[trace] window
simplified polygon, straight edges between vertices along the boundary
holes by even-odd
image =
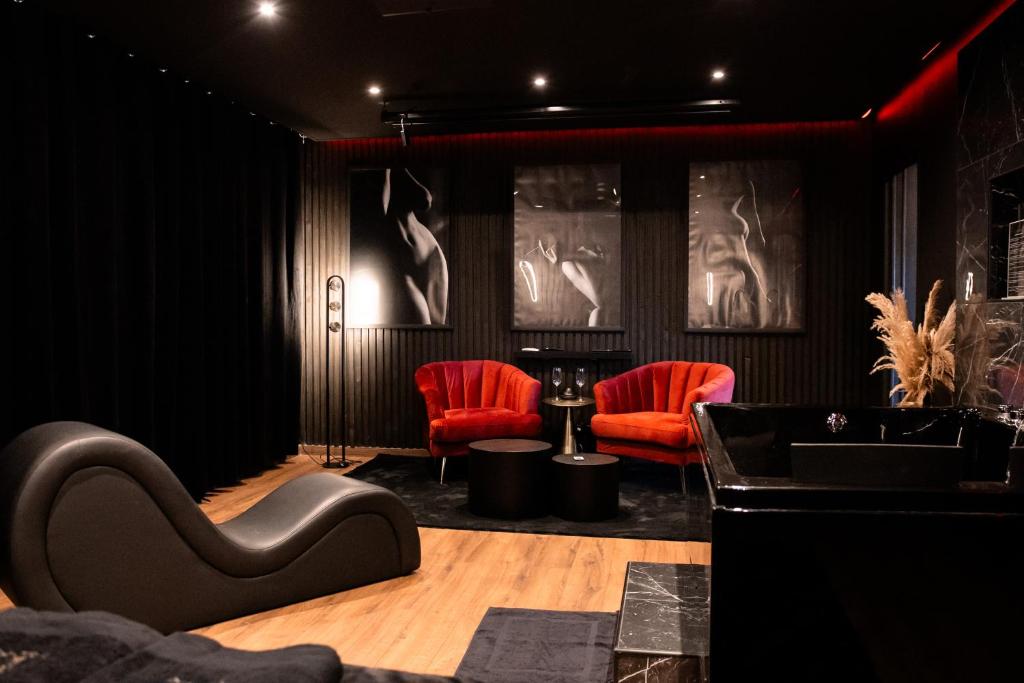
[[[918,210],[918,168],[916,164],[906,168],[895,175],[887,182],[885,196],[885,218],[887,242],[887,270],[890,290],[903,289],[907,300],[908,316],[912,321],[916,321],[917,301]],[[890,388],[898,382],[895,372],[890,372]],[[892,405],[896,405],[901,397],[897,395],[891,398]]]

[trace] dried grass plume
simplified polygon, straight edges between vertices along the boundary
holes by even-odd
[[[880,311],[871,328],[879,332],[878,338],[885,345],[887,353],[876,361],[870,373],[894,369],[899,381],[890,392],[890,397],[902,390],[905,394],[899,406],[922,406],[926,397],[940,384],[953,392],[955,362],[953,351],[956,320],[956,303],[952,302],[944,317],[940,320],[936,308],[936,300],[943,281],[937,280],[932,287],[926,303],[923,319],[916,331],[908,315],[906,298],[902,290],[896,289],[890,298],[878,293],[869,294],[865,300]]]

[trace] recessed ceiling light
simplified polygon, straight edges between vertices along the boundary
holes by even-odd
[[[534,77],[532,82],[534,86],[538,88],[544,88],[547,84],[547,77],[540,75]]]
[[[376,85],[372,85],[368,87],[367,92],[371,95],[377,96],[381,94],[382,90],[380,86]]]
[[[697,194],[696,195],[697,198],[701,198],[702,196],[703,195],[699,193]]]
[[[261,16],[269,18],[276,16],[277,12],[276,4],[272,2],[261,2],[258,7],[258,11]]]
[[[705,175],[701,175],[698,177],[702,180],[704,180],[706,176]]]
[[[865,119],[868,118],[873,111],[873,108],[869,108],[861,115],[861,119]]]
[[[548,106],[545,111],[552,112],[561,112],[569,110],[564,106]]]
[[[713,80],[718,81],[724,80],[726,76],[725,71],[721,69],[717,69],[712,72],[711,76]]]
[[[537,209],[543,209],[544,207],[544,206],[539,204],[535,204],[534,207]]]

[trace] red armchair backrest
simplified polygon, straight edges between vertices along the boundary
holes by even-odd
[[[727,365],[681,361],[665,361],[645,365],[596,384],[594,388],[597,412],[602,414],[651,411],[685,414],[689,412],[691,404],[697,402],[731,402],[735,379],[733,371]]]
[[[491,360],[436,362],[423,365],[415,373],[417,387],[425,399],[429,418],[436,419],[444,416],[444,409],[503,407],[523,413],[537,413],[541,388],[541,383],[515,366]]]

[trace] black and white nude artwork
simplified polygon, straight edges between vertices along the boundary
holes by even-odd
[[[612,164],[519,167],[515,169],[513,271],[513,327],[517,329],[585,330],[622,329],[621,252],[621,205],[620,166]]]
[[[443,169],[392,168],[353,170],[350,175],[350,266],[349,270],[348,321],[351,326],[405,327],[410,326],[447,326],[449,322],[449,258],[448,173]]]
[[[804,215],[801,166],[797,161],[756,160],[694,163],[690,164],[688,217],[689,235],[687,329],[694,330],[787,332],[803,330],[805,286],[804,261]]]

